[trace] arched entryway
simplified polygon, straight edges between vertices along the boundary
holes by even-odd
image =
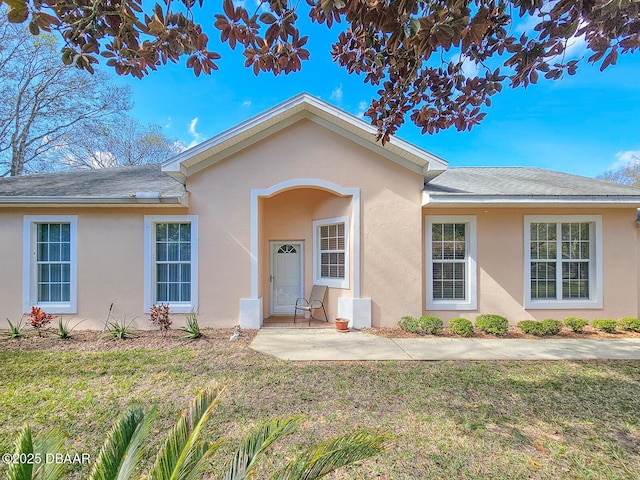
[[[293,314],[291,302],[296,290],[308,295],[314,283],[328,285],[327,303],[330,311],[330,319],[340,316],[350,318],[356,326],[371,326],[370,299],[360,299],[360,190],[356,188],[347,188],[319,179],[298,179],[279,183],[265,189],[255,189],[251,191],[251,298],[240,299],[240,324],[245,328],[261,328],[264,318],[274,315]]]

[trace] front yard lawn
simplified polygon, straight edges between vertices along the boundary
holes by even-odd
[[[126,405],[158,406],[156,445],[198,389],[211,384],[229,384],[229,390],[208,424],[206,437],[238,438],[261,419],[302,414],[307,418],[300,431],[277,446],[255,478],[268,478],[271,462],[278,463],[303,447],[358,427],[394,433],[386,453],[333,475],[340,479],[609,479],[637,479],[640,474],[640,361],[540,362],[287,362],[253,352],[248,346],[252,335],[244,334],[238,342],[229,342],[229,331],[208,330],[204,339],[188,342],[172,337],[159,341],[159,332],[146,332],[139,338],[125,341],[40,339],[0,340],[0,453],[13,452],[13,436],[26,421],[37,434],[53,426],[64,433],[66,453],[89,454],[93,461],[112,421]],[[224,451],[215,456],[204,478],[221,478]],[[71,465],[68,478],[85,479],[89,465]]]

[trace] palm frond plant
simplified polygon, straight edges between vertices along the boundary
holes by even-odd
[[[210,417],[215,406],[219,403],[220,399],[227,387],[223,387],[217,394],[213,388],[205,389],[195,397],[188,409],[183,412],[158,453],[155,462],[149,475],[149,480],[188,480],[195,479],[203,466],[206,459],[221,446],[222,440],[212,443],[198,441],[200,436],[207,421]]]
[[[202,334],[198,322],[197,316],[197,312],[191,312],[185,315],[186,325],[179,328],[186,333],[181,338],[193,339],[201,338]]]
[[[24,319],[24,315],[15,326],[7,317],[6,319],[8,323],[9,328],[6,334],[10,339],[17,339],[23,337],[24,333],[21,331],[27,326],[23,321]]]
[[[144,446],[149,435],[151,424],[157,414],[155,408],[145,415],[140,407],[131,407],[121,414],[112,427],[94,463],[88,480],[128,480],[133,478],[137,471],[143,458]]]
[[[387,434],[373,434],[362,431],[355,431],[313,446],[292,460],[281,470],[272,476],[271,480],[313,480],[323,477],[340,468],[380,453],[384,450],[384,445],[391,436]]]
[[[145,454],[144,446],[148,444],[152,423],[156,416],[155,408],[145,415],[140,407],[134,406],[127,409],[117,418],[92,466],[88,480],[195,480],[201,478],[201,472],[207,460],[223,443],[222,438],[212,442],[199,439],[205,426],[226,388],[217,389],[209,387],[198,394],[187,409],[183,412],[158,451],[149,474],[140,476],[139,470]],[[311,447],[295,458],[272,476],[272,480],[316,480],[337,469],[380,453],[389,437],[386,433],[379,435],[361,431],[356,431]],[[256,463],[275,442],[295,432],[302,422],[302,417],[294,417],[287,419],[275,419],[261,423],[247,434],[239,443],[227,465],[224,480],[250,480],[256,472]],[[48,434],[32,442],[30,428],[26,425],[16,439],[16,450],[18,454],[39,452],[43,459],[46,452],[62,452],[62,441],[60,436]],[[7,480],[57,480],[62,478],[62,464],[43,464],[38,465],[19,463],[12,465]]]
[[[19,433],[15,442],[14,453],[10,462],[7,480],[58,480],[63,478],[63,464],[54,462],[47,461],[47,455],[54,455],[62,451],[63,440],[60,434],[52,431],[42,434],[34,439],[28,425],[25,425]]]
[[[226,470],[225,480],[243,480],[250,477],[254,469],[255,464],[259,457],[276,441],[295,432],[302,421],[302,417],[298,416],[287,419],[274,419],[258,426],[244,438],[235,451],[231,460]]]

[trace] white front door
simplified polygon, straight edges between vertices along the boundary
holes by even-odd
[[[270,244],[271,255],[270,274],[270,288],[271,292],[270,311],[273,314],[293,314],[296,300],[304,296],[303,273],[303,258],[304,242],[300,241],[282,242],[271,241]]]

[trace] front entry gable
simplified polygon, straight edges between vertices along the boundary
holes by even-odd
[[[384,145],[376,140],[376,129],[368,123],[314,97],[303,93],[272,108],[176,156],[163,165],[163,172],[183,182],[187,177],[242,151],[290,126],[306,119],[354,142],[372,152],[428,178],[433,178],[446,169],[447,162],[415,146],[394,137]]]

